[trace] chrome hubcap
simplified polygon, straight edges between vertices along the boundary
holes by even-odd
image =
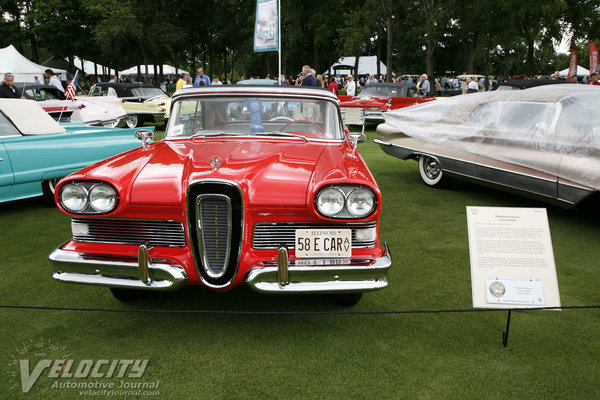
[[[426,157],[424,160],[424,170],[427,177],[431,179],[435,179],[440,175],[441,171],[440,165],[438,161],[435,159],[431,157]]]

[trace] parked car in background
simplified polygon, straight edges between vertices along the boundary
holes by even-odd
[[[339,96],[343,116],[345,119],[347,113],[359,110],[364,113],[364,121],[384,122],[383,113],[387,111],[435,100],[435,97],[421,97],[417,95],[416,85],[404,82],[400,83],[379,83],[367,85],[361,90],[357,96]]]
[[[164,122],[166,114],[170,108],[170,97],[159,88],[152,85],[140,83],[102,82],[94,85],[90,88],[89,97],[115,97],[120,99],[127,114],[126,122],[127,126],[131,128],[140,126],[147,122]]]
[[[597,108],[600,103],[600,88],[583,85],[552,85],[516,91],[496,91],[455,97],[443,102],[423,104],[412,108],[410,112],[399,110],[386,114],[386,123],[378,126],[377,130],[381,137],[375,140],[386,153],[404,160],[413,159],[418,161],[418,168],[423,182],[430,186],[445,186],[450,178],[474,180],[482,184],[560,204],[567,207],[576,205],[595,193],[600,187],[600,118]]]
[[[106,158],[140,146],[139,140],[135,138],[135,131],[131,129],[108,128],[87,126],[81,123],[71,123],[59,124],[33,100],[0,99],[0,202],[5,202],[44,195],[54,205],[54,189],[59,179],[76,171]]]
[[[386,288],[391,259],[386,245],[378,239],[381,192],[355,146],[361,135],[346,134],[340,118],[339,101],[331,92],[314,88],[280,87],[211,86],[179,90],[174,96],[172,113],[164,140],[153,142],[150,131],[144,148],[117,156],[71,175],[58,184],[56,199],[59,208],[72,218],[72,238],[49,255],[54,265],[54,279],[66,282],[108,286],[119,300],[133,300],[145,291],[178,289],[185,285],[201,285],[223,292],[243,283],[262,293],[328,293],[344,304],[356,304],[363,292]]]
[[[37,101],[39,105],[57,121],[62,122],[81,122],[91,125],[116,126],[120,120],[125,118],[127,115],[121,103],[118,99],[111,98],[104,101],[96,101],[96,98],[78,97],[73,101],[66,99],[64,93],[55,87],[50,85],[26,83],[15,83],[15,87],[25,98]]]
[[[568,82],[563,80],[541,79],[514,79],[507,81],[501,82],[496,84],[491,90],[522,90],[540,86],[548,85],[563,84],[577,84],[574,82]]]

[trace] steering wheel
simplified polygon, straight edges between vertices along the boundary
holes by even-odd
[[[294,120],[296,121],[291,121],[284,125],[280,130],[282,132],[286,132],[285,130],[286,128],[295,124],[307,124],[315,126],[317,128],[317,132],[316,133],[320,134],[324,134],[324,132],[322,128],[317,124],[311,121],[307,120]]]
[[[278,116],[267,120],[270,122],[291,122],[295,121],[291,118],[286,116]]]

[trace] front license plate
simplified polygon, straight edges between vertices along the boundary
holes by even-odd
[[[295,253],[296,257],[301,258],[328,257],[351,257],[352,251],[351,229],[297,229],[295,232]]]

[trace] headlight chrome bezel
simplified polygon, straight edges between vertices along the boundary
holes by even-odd
[[[58,197],[61,206],[67,211],[74,214],[90,214],[101,215],[113,212],[117,207],[119,203],[119,195],[117,190],[111,185],[105,182],[97,181],[73,181],[67,183],[61,187]],[[76,210],[68,207],[63,200],[63,194],[66,188],[70,188],[74,186],[81,189],[86,195],[86,206],[79,210]],[[100,209],[92,204],[91,195],[95,188],[96,192],[100,187],[105,187],[114,193],[114,200],[110,209]]]
[[[313,201],[315,208],[319,214],[327,218],[338,219],[363,219],[372,215],[375,211],[377,209],[378,201],[376,194],[370,187],[363,185],[357,185],[348,184],[346,185],[327,185],[318,190]],[[337,190],[344,195],[344,204],[342,208],[338,213],[331,215],[326,214],[319,206],[319,196],[325,191],[330,189]],[[348,204],[348,199],[354,191],[365,191],[371,195],[372,201],[372,205],[371,210],[363,215],[356,215],[349,211]]]

